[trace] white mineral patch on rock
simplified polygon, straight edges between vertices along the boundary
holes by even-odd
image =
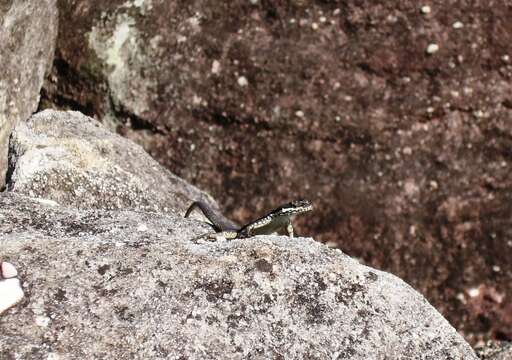
[[[221,66],[219,61],[218,60],[214,60],[212,64],[212,67],[211,72],[214,74],[219,74],[221,69]]]
[[[0,313],[13,306],[23,298],[24,294],[20,284],[20,281],[16,278],[10,278],[8,279],[0,280]]]
[[[427,54],[432,54],[436,53],[439,49],[439,45],[434,43],[432,43],[428,45],[426,50]]]
[[[52,206],[58,206],[58,203],[54,201],[49,199],[39,198],[35,198],[33,199],[43,204],[49,205]]]
[[[7,262],[2,262],[1,265],[0,279],[7,279],[12,278],[17,276],[17,271],[14,266],[11,263]]]
[[[420,10],[422,14],[430,14],[431,12],[431,7],[427,5],[423,5],[425,6],[422,6]]]
[[[456,23],[453,23],[452,27],[455,29],[460,29],[464,27],[464,24],[462,22],[458,21],[454,22]]]
[[[246,87],[248,85],[248,81],[246,77],[242,76],[240,76],[237,81],[239,86],[244,87]]]
[[[146,226],[145,224],[141,224],[137,227],[137,231],[142,232],[144,232],[148,230],[147,224]]]

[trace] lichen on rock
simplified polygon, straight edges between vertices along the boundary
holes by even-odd
[[[95,51],[96,55],[102,62],[99,68],[108,82],[114,107],[128,111],[136,116],[141,116],[148,110],[150,105],[148,97],[151,96],[154,85],[144,74],[151,68],[151,60],[141,44],[143,40],[137,28],[137,21],[127,11],[112,15],[103,14],[101,25],[93,26],[88,34],[88,43],[91,50]]]

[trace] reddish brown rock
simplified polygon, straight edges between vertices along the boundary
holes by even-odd
[[[74,1],[61,3],[61,25],[53,73],[45,87],[46,106],[70,107],[105,120],[142,145],[159,161],[184,178],[212,192],[234,219],[244,222],[288,199],[304,196],[315,202],[316,214],[299,219],[299,233],[310,234],[323,241],[344,239],[338,246],[353,256],[403,277],[429,298],[470,341],[491,337],[511,340],[512,319],[502,316],[512,301],[512,177],[512,91],[512,9],[507,1],[455,1],[425,3],[358,0],[342,1],[241,1],[188,0],[171,2],[147,1]],[[480,287],[491,288],[503,296],[501,303],[491,302],[480,312],[467,300],[469,290]],[[420,11],[427,4],[431,11]]]

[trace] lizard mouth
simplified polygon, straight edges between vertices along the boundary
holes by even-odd
[[[290,204],[296,213],[301,213],[311,211],[313,208],[313,206],[311,202],[307,200],[297,200],[290,203]]]
[[[313,210],[313,207],[314,206],[310,205],[306,207],[301,211],[304,212],[308,212]]]
[[[303,213],[308,212],[313,210],[313,208],[312,204],[308,204],[308,205],[296,209],[297,213]]]

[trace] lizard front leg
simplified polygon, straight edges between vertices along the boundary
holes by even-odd
[[[294,231],[293,226],[290,221],[286,228],[288,233],[288,236],[292,238],[294,237]]]

